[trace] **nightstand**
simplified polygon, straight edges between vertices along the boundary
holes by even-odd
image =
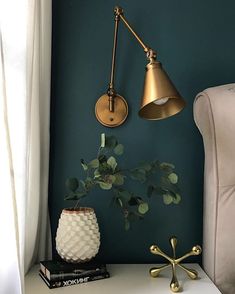
[[[26,291],[25,294],[73,294],[77,293],[82,294],[143,294],[168,294],[172,293],[169,288],[171,276],[169,268],[162,272],[158,278],[152,278],[149,274],[149,269],[157,264],[111,264],[106,266],[110,273],[111,277],[107,279],[90,282],[61,288],[57,288],[52,290],[48,288],[38,275],[39,265],[35,265],[30,272],[26,275],[25,282]],[[221,293],[198,264],[188,264],[186,265],[197,270],[199,274],[199,280],[190,280],[185,273],[179,269],[177,269],[177,273],[178,279],[183,288],[183,293],[188,294],[197,294],[201,293],[212,294],[217,294]]]

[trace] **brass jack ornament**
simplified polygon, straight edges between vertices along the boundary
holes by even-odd
[[[159,255],[163,257],[169,261],[169,263],[160,267],[155,267],[150,269],[150,275],[155,278],[159,275],[161,271],[171,266],[172,270],[172,279],[170,283],[170,288],[172,292],[178,292],[182,289],[181,288],[176,275],[176,268],[177,266],[184,270],[189,277],[189,278],[193,279],[197,279],[198,278],[198,274],[196,270],[187,268],[184,266],[180,264],[183,260],[190,256],[200,255],[202,251],[201,247],[198,245],[194,246],[191,251],[179,258],[176,258],[176,252],[177,238],[175,237],[171,237],[169,241],[171,245],[173,253],[173,257],[172,258],[163,252],[161,250],[157,245],[153,245],[150,247],[150,251],[152,254]]]

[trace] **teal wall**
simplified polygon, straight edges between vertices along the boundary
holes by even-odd
[[[180,185],[182,192],[182,203],[177,206],[165,206],[160,198],[152,199],[151,210],[144,220],[135,224],[129,232],[124,231],[121,215],[118,210],[110,206],[111,192],[96,191],[83,201],[83,205],[90,206],[95,208],[100,227],[102,244],[97,259],[106,262],[154,262],[159,259],[149,253],[148,248],[153,243],[157,243],[164,249],[169,250],[168,239],[170,235],[177,235],[180,241],[178,249],[179,254],[190,249],[193,244],[202,243],[202,202],[203,180],[203,147],[201,137],[193,122],[192,106],[195,95],[200,91],[208,87],[234,82],[235,70],[235,1],[150,0],[146,1],[126,0],[115,1],[111,0],[53,0],[53,46],[52,79],[51,130],[51,150],[49,200],[53,239],[54,240],[58,220],[61,210],[71,204],[63,200],[66,191],[64,183],[68,176],[82,176],[79,158],[93,159],[98,146],[100,133],[114,134],[125,146],[126,165],[134,166],[136,161],[157,159],[174,163],[180,178]],[[148,45],[157,50],[159,59],[187,102],[187,108],[177,116],[161,121],[146,121],[139,118],[137,113],[141,94],[146,61],[142,49],[121,23],[117,56],[116,88],[120,94],[126,97],[130,107],[130,114],[125,124],[118,128],[112,129],[105,128],[97,122],[94,113],[94,106],[98,97],[106,91],[108,84],[113,36],[113,7],[117,4],[124,8],[126,16]]]

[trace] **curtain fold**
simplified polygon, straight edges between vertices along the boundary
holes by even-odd
[[[33,0],[29,2],[29,7],[27,49],[27,106],[28,110],[27,123],[28,133],[27,140],[27,168],[28,174],[26,183],[27,189],[27,212],[26,219],[31,221],[26,222],[25,241],[25,273],[28,270],[31,264],[44,258],[48,255],[49,246],[47,233],[49,228],[49,221],[47,205],[48,199],[48,175],[49,153],[49,129],[50,107],[50,85],[51,63],[51,1],[45,0]]]
[[[16,185],[15,170],[13,166],[13,151],[11,147],[11,136],[8,112],[7,90],[6,83],[6,69],[5,64],[7,63],[4,54],[3,40],[1,30],[0,31],[0,107],[0,167],[0,180],[2,192],[2,199],[0,209],[1,220],[0,227],[0,279],[1,289],[3,294],[12,293],[17,294],[22,293],[23,287],[21,281],[21,269],[20,264],[21,254],[20,250],[21,246],[20,241],[20,232],[19,217],[16,196],[17,196]],[[14,283],[10,283],[10,277],[15,277]]]
[[[0,225],[0,276],[1,294],[19,294],[24,293],[24,275],[35,262],[49,257],[51,250],[50,229],[48,213],[48,181],[49,159],[49,135],[50,101],[51,33],[52,5],[51,0],[0,0],[0,143],[0,183],[2,198],[0,209],[1,220]]]

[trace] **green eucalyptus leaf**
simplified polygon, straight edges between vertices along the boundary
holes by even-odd
[[[82,180],[79,181],[79,182],[84,189],[86,186],[85,182]]]
[[[160,165],[161,168],[169,168],[174,169],[175,167],[173,164],[165,162],[162,162]]]
[[[113,175],[106,175],[103,180],[104,180],[105,183],[113,184],[115,181],[116,177]]]
[[[178,177],[176,173],[172,173],[168,175],[168,178],[172,184],[176,184],[178,181]]]
[[[118,195],[126,202],[129,202],[131,198],[131,193],[126,190],[121,190],[123,191],[118,191]]]
[[[123,203],[121,198],[117,197],[116,199],[117,203],[120,207],[123,207]]]
[[[73,192],[77,190],[79,186],[79,182],[78,182],[77,178],[70,178],[66,180],[66,186],[69,190],[73,191]]]
[[[87,177],[85,181],[85,186],[86,190],[90,190],[95,184],[94,180],[89,177]]]
[[[124,184],[124,176],[120,174],[115,174],[115,178],[114,185],[120,186]]]
[[[175,204],[179,204],[181,200],[181,197],[178,193],[177,195],[176,193],[175,198],[173,198],[173,203]]]
[[[159,160],[154,160],[153,162],[153,166],[157,168],[159,168],[160,164]]]
[[[105,133],[102,133],[101,136],[101,142],[100,147],[103,148],[105,147]]]
[[[99,167],[99,160],[97,159],[93,159],[95,160],[90,161],[88,165],[90,168],[94,168],[94,169]]]
[[[123,207],[122,199],[120,198],[118,198],[119,205],[122,207]]]
[[[81,164],[85,172],[86,171],[88,170],[88,166],[87,165],[83,159],[81,159]]]
[[[124,146],[122,144],[118,144],[114,149],[115,150],[113,150],[116,155],[122,155],[124,151]]]
[[[101,189],[106,190],[110,190],[112,188],[112,184],[104,182],[99,182],[99,185]]]
[[[169,174],[172,173],[175,167],[174,165],[169,163],[164,162],[160,164],[160,169],[164,172]]]
[[[164,194],[163,196],[163,200],[164,204],[168,205],[172,203],[173,202],[173,198],[172,195],[168,194]]]
[[[99,172],[102,174],[106,174],[111,172],[112,170],[111,166],[106,162],[103,162],[103,163],[99,165]]]
[[[95,179],[100,177],[101,175],[98,169],[97,168],[94,172],[94,177]]]
[[[112,156],[108,158],[107,163],[112,169],[114,172],[117,166],[117,164],[116,159]]]
[[[102,155],[99,155],[98,159],[100,163],[106,162],[107,161],[107,157],[105,155],[101,154]]]
[[[140,204],[139,204],[138,208],[138,212],[141,214],[146,214],[148,212],[149,208],[148,203],[144,202]]]
[[[180,192],[178,186],[171,183],[168,177],[167,178],[163,177],[161,177],[161,182],[160,187],[166,192],[170,191],[174,193],[175,194],[179,193]]]

